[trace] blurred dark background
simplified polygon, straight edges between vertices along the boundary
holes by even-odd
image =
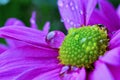
[[[37,24],[39,27],[39,29],[42,29],[43,26],[46,21],[50,21],[51,25],[51,29],[49,30],[63,30],[61,31],[65,32],[65,29],[63,24],[60,20],[60,17],[57,6],[57,0],[0,0],[0,26],[3,26],[5,22],[8,18],[14,17],[19,19],[23,21],[26,25],[27,26],[31,25],[29,24],[29,20],[31,16],[32,11],[36,11],[37,13]],[[110,0],[108,1],[112,2],[112,3],[117,9],[118,4],[120,4],[120,0]],[[1,38],[0,41],[1,43]]]

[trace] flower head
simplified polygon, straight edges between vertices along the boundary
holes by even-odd
[[[107,10],[103,7],[107,5],[107,8],[110,8],[111,12],[115,14],[117,18],[114,19],[120,20],[119,19],[117,14],[108,1],[104,0],[99,0],[99,2],[96,0],[58,0],[58,4],[60,12],[66,28],[68,30],[68,34],[65,36],[62,32],[58,31],[53,31],[49,33],[48,32],[48,24],[46,24],[45,28],[41,31],[19,25],[14,25],[6,26],[0,29],[0,35],[1,37],[13,40],[23,42],[21,43],[16,43],[18,44],[22,44],[21,46],[15,47],[7,50],[3,53],[0,56],[0,76],[1,80],[27,80],[25,79],[32,80],[66,80],[114,80],[119,80],[120,62],[120,45],[119,47],[120,42],[118,41],[120,37],[119,36],[120,34],[118,29],[120,27],[118,22],[116,22],[117,26],[113,27],[115,24],[108,21],[102,23],[102,20],[109,20],[111,16],[108,17],[108,15],[105,11]],[[98,13],[94,13],[96,10],[100,12],[100,16],[103,15],[106,17],[101,20],[100,21],[101,17],[95,16],[97,17],[93,17],[91,16],[98,15]],[[100,10],[94,9],[97,3],[102,6]],[[30,20],[33,25],[36,22],[31,20]],[[101,25],[100,24],[106,25],[105,26],[105,27]],[[34,25],[35,27],[33,28],[36,28],[36,24]],[[107,36],[110,34],[109,38]],[[102,12],[102,8],[104,8],[103,10]],[[114,32],[114,34],[110,33]],[[106,29],[107,27],[108,31]],[[80,42],[81,44],[78,43]]]

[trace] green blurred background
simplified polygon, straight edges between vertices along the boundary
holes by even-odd
[[[29,26],[30,25],[29,20],[31,16],[32,11],[36,11],[37,13],[37,24],[40,30],[41,29],[42,29],[43,26],[46,21],[50,21],[51,25],[51,29],[49,30],[60,30],[64,32],[66,32],[63,24],[60,20],[60,17],[57,5],[57,0],[0,0],[0,26],[3,26],[5,22],[8,18],[14,17],[19,19],[23,21],[26,25],[27,26]],[[112,2],[112,3],[117,9],[118,4],[120,4],[120,0],[110,0],[108,1]],[[0,41],[0,42],[4,42],[1,38]]]

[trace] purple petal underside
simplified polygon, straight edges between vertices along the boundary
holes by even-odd
[[[94,68],[93,72],[91,72],[89,76],[89,80],[114,80],[114,79],[111,73],[108,68],[104,63],[100,62],[96,62],[95,66],[95,70]]]
[[[41,46],[47,46],[45,39],[46,35],[43,31],[41,31],[34,29],[26,27],[16,26],[15,25],[11,27],[11,26],[4,27],[0,29],[0,35],[1,37],[10,39],[17,40],[32,44],[32,45]]]
[[[120,30],[118,30],[118,31],[114,33],[109,43],[109,48],[112,49],[120,46]]]
[[[9,80],[15,80],[13,79],[17,80],[17,79],[21,80],[32,79],[36,77],[41,75],[42,77],[44,73],[51,71],[58,68],[58,70],[60,66],[58,66],[58,62],[57,58],[58,54],[58,51],[53,49],[39,48],[31,46],[24,46],[22,47],[6,50],[3,54],[0,55],[0,79],[2,80],[6,80],[6,77]]]
[[[120,66],[108,65],[107,65],[112,74],[115,79],[113,80],[120,80]]]
[[[118,66],[120,66],[120,47],[116,47],[118,48],[115,48],[106,52],[104,56],[99,59],[102,60],[102,61],[111,65]]]
[[[58,5],[62,20],[64,23],[67,30],[72,27],[79,27],[83,25],[87,25],[88,22],[94,8],[95,8],[97,1],[98,0],[71,0],[73,1],[67,0],[58,0]]]

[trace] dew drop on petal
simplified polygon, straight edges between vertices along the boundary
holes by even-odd
[[[49,40],[54,37],[55,33],[56,32],[50,32],[47,36],[47,40]]]
[[[73,7],[70,9],[75,10],[75,8]]]
[[[68,24],[70,21],[68,18],[67,20]]]
[[[69,6],[70,5],[66,4],[65,7],[68,8]]]
[[[78,9],[78,6],[76,4],[75,8]]]
[[[72,4],[74,3],[70,2],[70,6],[74,5]]]
[[[83,15],[83,11],[81,10],[80,9],[80,14]]]
[[[73,25],[74,24],[71,20],[70,24]]]
[[[63,41],[65,36],[63,32],[59,31],[53,31],[49,33],[48,34],[46,37],[46,41],[50,47],[55,48],[59,48],[61,46],[62,42]]]
[[[60,21],[63,22],[64,22],[64,19],[61,18]]]
[[[60,74],[62,74],[69,70],[69,66],[66,66],[62,67],[62,68],[60,72]]]

